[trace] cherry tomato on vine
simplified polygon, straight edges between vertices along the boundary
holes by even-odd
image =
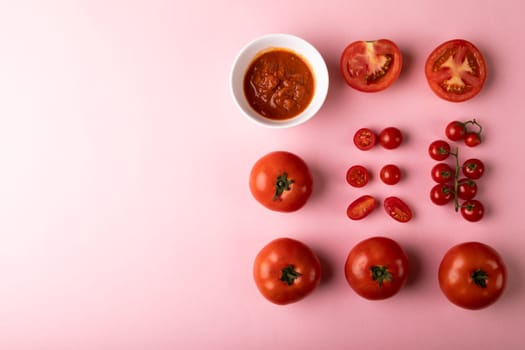
[[[430,197],[433,203],[437,205],[444,205],[450,202],[454,197],[454,193],[453,189],[449,184],[441,183],[434,186],[433,186],[430,192]]]
[[[353,88],[365,92],[375,92],[383,90],[392,85],[399,75],[402,67],[402,56],[400,50],[394,42],[386,39],[371,41],[357,41],[350,44],[343,51],[340,61],[340,69],[343,77],[347,84]]]
[[[358,130],[357,130],[355,134],[354,135],[354,144],[358,148],[363,151],[367,151],[376,145],[376,134],[371,130],[367,128],[362,128]]]
[[[276,304],[281,305],[293,303],[302,299],[312,292],[320,283],[321,275],[321,267],[319,259],[311,249],[303,243],[297,240],[289,238],[279,238],[267,244],[257,255],[254,262],[253,271],[253,276],[257,287],[263,296],[268,300]]]
[[[434,49],[428,57],[425,66],[425,72],[428,83],[434,93],[438,96],[446,100],[454,102],[461,102],[470,99],[479,93],[483,86],[486,79],[486,68],[485,61],[480,51],[471,43],[465,40],[459,39],[446,41]]]
[[[371,237],[356,244],[350,251],[347,257],[344,270],[346,279],[350,287],[361,297],[371,300],[378,300],[390,298],[399,292],[406,282],[408,277],[410,267],[408,258],[405,252],[399,244],[390,238],[384,237]]]
[[[449,157],[451,150],[449,143],[443,140],[436,140],[431,143],[429,147],[428,152],[431,158],[438,161],[442,161]]]
[[[453,121],[448,124],[447,125],[445,129],[445,133],[447,137],[448,138],[453,141],[458,141],[464,139],[465,135],[466,135],[467,131],[465,123],[458,121]]]
[[[400,181],[401,177],[401,171],[399,167],[393,164],[388,164],[384,166],[383,166],[380,171],[380,177],[382,181],[386,184],[390,185],[394,185],[398,183]]]
[[[480,133],[472,132],[468,132],[465,136],[465,137],[464,141],[466,145],[470,147],[474,147],[480,144],[481,142],[481,138],[479,134]]]
[[[485,168],[485,167],[482,161],[478,159],[474,158],[465,161],[461,167],[463,174],[467,177],[471,179],[478,179],[484,174]]]
[[[450,181],[454,179],[455,173],[455,171],[448,164],[444,163],[439,163],[435,165],[434,165],[432,169],[431,170],[431,176],[434,181],[438,183],[445,183]]]
[[[473,199],[470,200],[467,200],[461,204],[460,209],[461,214],[466,221],[475,222],[480,221],[484,215],[484,206],[480,201]]]
[[[448,300],[454,304],[460,307],[473,310],[487,307],[497,301],[505,290],[507,279],[507,269],[501,257],[497,251],[488,245],[478,242],[465,242],[452,247],[445,254],[439,266],[438,277],[440,288]]]
[[[398,128],[392,127],[387,127],[380,132],[378,136],[379,142],[381,146],[387,149],[394,149],[400,146],[403,140],[403,136],[401,132]]]
[[[369,195],[363,195],[355,200],[348,206],[347,210],[347,214],[350,219],[355,220],[359,220],[364,218],[370,214],[376,207],[376,202],[375,198]]]
[[[290,212],[295,211],[303,207],[311,195],[313,187],[313,179],[309,169],[305,162],[298,156],[289,152],[281,151],[275,151],[264,156],[257,161],[252,168],[250,175],[249,183],[251,192],[256,200],[269,209],[282,212]]]
[[[399,198],[394,196],[385,198],[384,203],[384,208],[387,214],[388,214],[394,219],[402,223],[406,223],[412,219],[412,212],[409,206]]]
[[[359,165],[352,165],[348,170],[346,175],[346,179],[349,184],[354,187],[358,188],[363,187],[368,183],[369,179],[369,173],[367,169],[363,166]]]
[[[458,193],[457,193],[459,198],[465,200],[473,199],[476,196],[477,192],[477,185],[475,181],[471,179],[465,178],[458,180]]]

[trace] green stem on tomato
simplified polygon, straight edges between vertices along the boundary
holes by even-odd
[[[456,213],[459,209],[458,189],[459,187],[459,174],[460,170],[459,161],[459,151],[457,146],[455,152],[450,152],[455,158],[455,164],[454,185],[454,204]]]
[[[473,119],[464,123],[465,127],[468,124],[472,124],[478,127],[478,131],[476,133],[481,141],[481,136],[482,128],[481,124],[478,123],[474,117]]]

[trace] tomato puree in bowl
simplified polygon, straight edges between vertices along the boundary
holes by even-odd
[[[244,94],[251,107],[258,113],[267,118],[275,120],[283,120],[292,118],[300,114],[309,104],[313,98],[315,86],[314,77],[308,63],[295,53],[283,48],[275,48],[263,52],[254,59],[247,70],[244,79]]]

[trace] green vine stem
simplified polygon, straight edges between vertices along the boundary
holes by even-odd
[[[458,195],[459,181],[460,166],[459,165],[459,151],[458,147],[456,147],[455,152],[451,152],[449,153],[455,157],[455,164],[454,185],[454,203],[455,211],[457,212],[460,208]]]

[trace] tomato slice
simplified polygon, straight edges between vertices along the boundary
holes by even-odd
[[[369,195],[365,195],[358,198],[350,204],[347,210],[347,214],[350,219],[355,220],[359,220],[364,218],[370,214],[374,210],[376,206],[376,202],[375,198]]]
[[[392,196],[385,198],[384,203],[384,208],[387,213],[394,219],[400,222],[404,223],[410,221],[412,217],[412,212],[410,208],[407,204],[397,197]]]
[[[369,150],[375,146],[376,142],[376,135],[371,129],[367,128],[362,128],[358,130],[357,130],[355,134],[354,133],[353,141],[357,148],[361,150]]]
[[[435,94],[446,100],[454,102],[461,102],[470,99],[479,93],[483,86],[486,79],[486,66],[485,61],[480,51],[471,43],[465,40],[459,39],[455,39],[443,43],[433,50],[427,59],[425,67],[425,72],[428,83]]]
[[[375,92],[383,90],[390,86],[399,76],[402,66],[402,57],[401,52],[395,43],[387,39],[380,39],[373,41],[357,41],[350,44],[343,51],[340,62],[340,68],[344,79],[349,86],[360,91],[367,92]]]
[[[367,184],[369,179],[369,175],[368,171],[364,166],[358,165],[354,165],[349,168],[347,172],[346,178],[348,183],[352,186],[358,188],[363,187]]]

